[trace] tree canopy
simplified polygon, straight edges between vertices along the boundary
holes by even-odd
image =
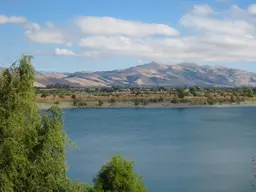
[[[144,186],[143,180],[141,176],[139,176],[133,171],[134,167],[134,163],[128,160],[123,160],[122,156],[120,155],[116,155],[112,157],[112,158],[107,164],[103,165],[100,171],[94,180],[93,179],[94,186],[93,190],[96,192],[147,192],[146,188]]]

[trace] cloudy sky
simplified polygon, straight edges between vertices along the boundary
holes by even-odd
[[[32,0],[1,0],[0,13],[0,66],[8,66],[23,54],[30,54],[35,57],[34,64],[37,70],[44,71],[89,71],[119,69],[155,61],[166,64],[175,64],[183,62],[194,62],[199,64],[218,65],[239,68],[256,72],[256,0],[250,0],[138,0],[42,0],[38,1]]]

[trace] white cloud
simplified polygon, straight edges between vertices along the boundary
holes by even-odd
[[[46,27],[50,29],[54,29],[55,27],[53,23],[48,21],[46,22],[45,23]]]
[[[248,12],[251,14],[256,14],[256,4],[252,4],[254,5],[250,5],[248,8]]]
[[[56,55],[67,56],[76,56],[76,55],[72,50],[64,49],[57,48],[56,47],[55,52]]]
[[[253,33],[255,30],[255,26],[251,24],[244,20],[237,20],[220,18],[210,17],[199,16],[189,13],[181,18],[181,24],[185,27],[200,30],[211,32],[221,33],[237,35],[247,35]]]
[[[195,15],[204,16],[210,15],[214,13],[213,9],[207,4],[202,4],[204,5],[196,5],[194,6],[192,11]]]
[[[136,58],[140,58],[140,60],[154,60],[162,62],[204,62],[251,61],[256,61],[256,52],[250,50],[256,50],[256,23],[247,11],[235,5],[228,10],[223,12],[216,12],[207,5],[197,5],[188,13],[181,18],[180,22],[183,27],[185,27],[187,34],[194,34],[189,36],[173,37],[161,37],[156,38],[153,36],[144,36],[114,35],[110,36],[106,35],[92,35],[81,39],[79,45],[91,50],[98,52],[97,56],[100,57],[121,55],[122,56],[128,56]]]
[[[29,22],[25,24],[24,27],[25,29],[35,31],[39,31],[41,27],[40,26],[40,25],[36,23],[31,23]]]
[[[201,5],[196,5],[186,14],[180,20],[180,27],[183,27],[182,32],[186,35],[179,35],[178,31],[167,25],[161,24],[151,24],[134,21],[124,20],[108,17],[80,17],[75,21],[78,27],[68,28],[56,26],[50,22],[46,22],[44,27],[29,21],[18,17],[14,19],[4,17],[0,18],[0,23],[14,22],[23,25],[26,31],[26,36],[32,41],[41,44],[60,44],[60,46],[74,47],[80,46],[81,51],[76,53],[69,49],[55,48],[55,55],[81,56],[82,57],[99,58],[120,56],[136,58],[142,61],[154,60],[161,62],[201,62],[252,61],[256,61],[256,44],[256,23],[255,16],[252,12],[252,5],[247,9],[243,9],[236,5],[232,5],[228,10],[221,11],[216,11],[206,4]]]
[[[73,43],[70,41],[66,43],[66,46],[71,47],[73,46]]]
[[[0,24],[4,24],[11,23],[15,24],[16,22],[16,24],[19,23],[25,23],[27,22],[26,18],[19,16],[20,17],[15,16],[11,16],[9,17],[4,15],[0,15]]]
[[[136,37],[140,37],[156,35],[171,36],[178,36],[179,32],[175,29],[167,25],[163,24],[153,24],[143,23],[135,21],[117,19],[112,17],[88,17],[84,16],[86,17],[81,17],[77,18],[76,23],[77,25],[83,33],[87,34],[98,35],[120,35]]]
[[[26,36],[32,41],[37,43],[48,44],[62,44],[66,42],[64,35],[61,32],[52,30],[40,30],[38,31],[26,31]]]

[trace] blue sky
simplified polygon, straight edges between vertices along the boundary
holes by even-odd
[[[0,66],[7,66],[20,57],[22,53],[35,55],[33,63],[36,69],[42,71],[89,71],[119,69],[154,61],[166,64],[175,64],[183,62],[194,62],[199,64],[220,65],[238,68],[256,72],[256,0],[146,0],[134,1],[106,0],[46,0],[42,1],[28,0],[2,0],[0,8]]]

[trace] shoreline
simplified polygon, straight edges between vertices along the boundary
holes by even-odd
[[[186,109],[184,108],[225,108],[252,107],[256,107],[256,103],[254,102],[244,102],[239,104],[235,103],[229,104],[224,104],[204,105],[195,105],[187,103],[178,103],[178,104],[159,102],[161,103],[150,103],[146,105],[141,104],[137,106],[133,105],[135,104],[131,102],[118,102],[114,105],[108,104],[110,103],[105,103],[101,106],[97,106],[96,103],[89,103],[88,105],[80,107],[74,106],[72,106],[72,103],[68,102],[62,102],[57,105],[62,109],[93,109],[91,108],[100,109],[104,109],[117,108],[115,109],[122,108],[143,108],[147,109],[166,108],[171,108],[175,109],[180,108]],[[40,110],[41,109],[47,109],[56,104],[48,102],[46,103],[36,103]]]

